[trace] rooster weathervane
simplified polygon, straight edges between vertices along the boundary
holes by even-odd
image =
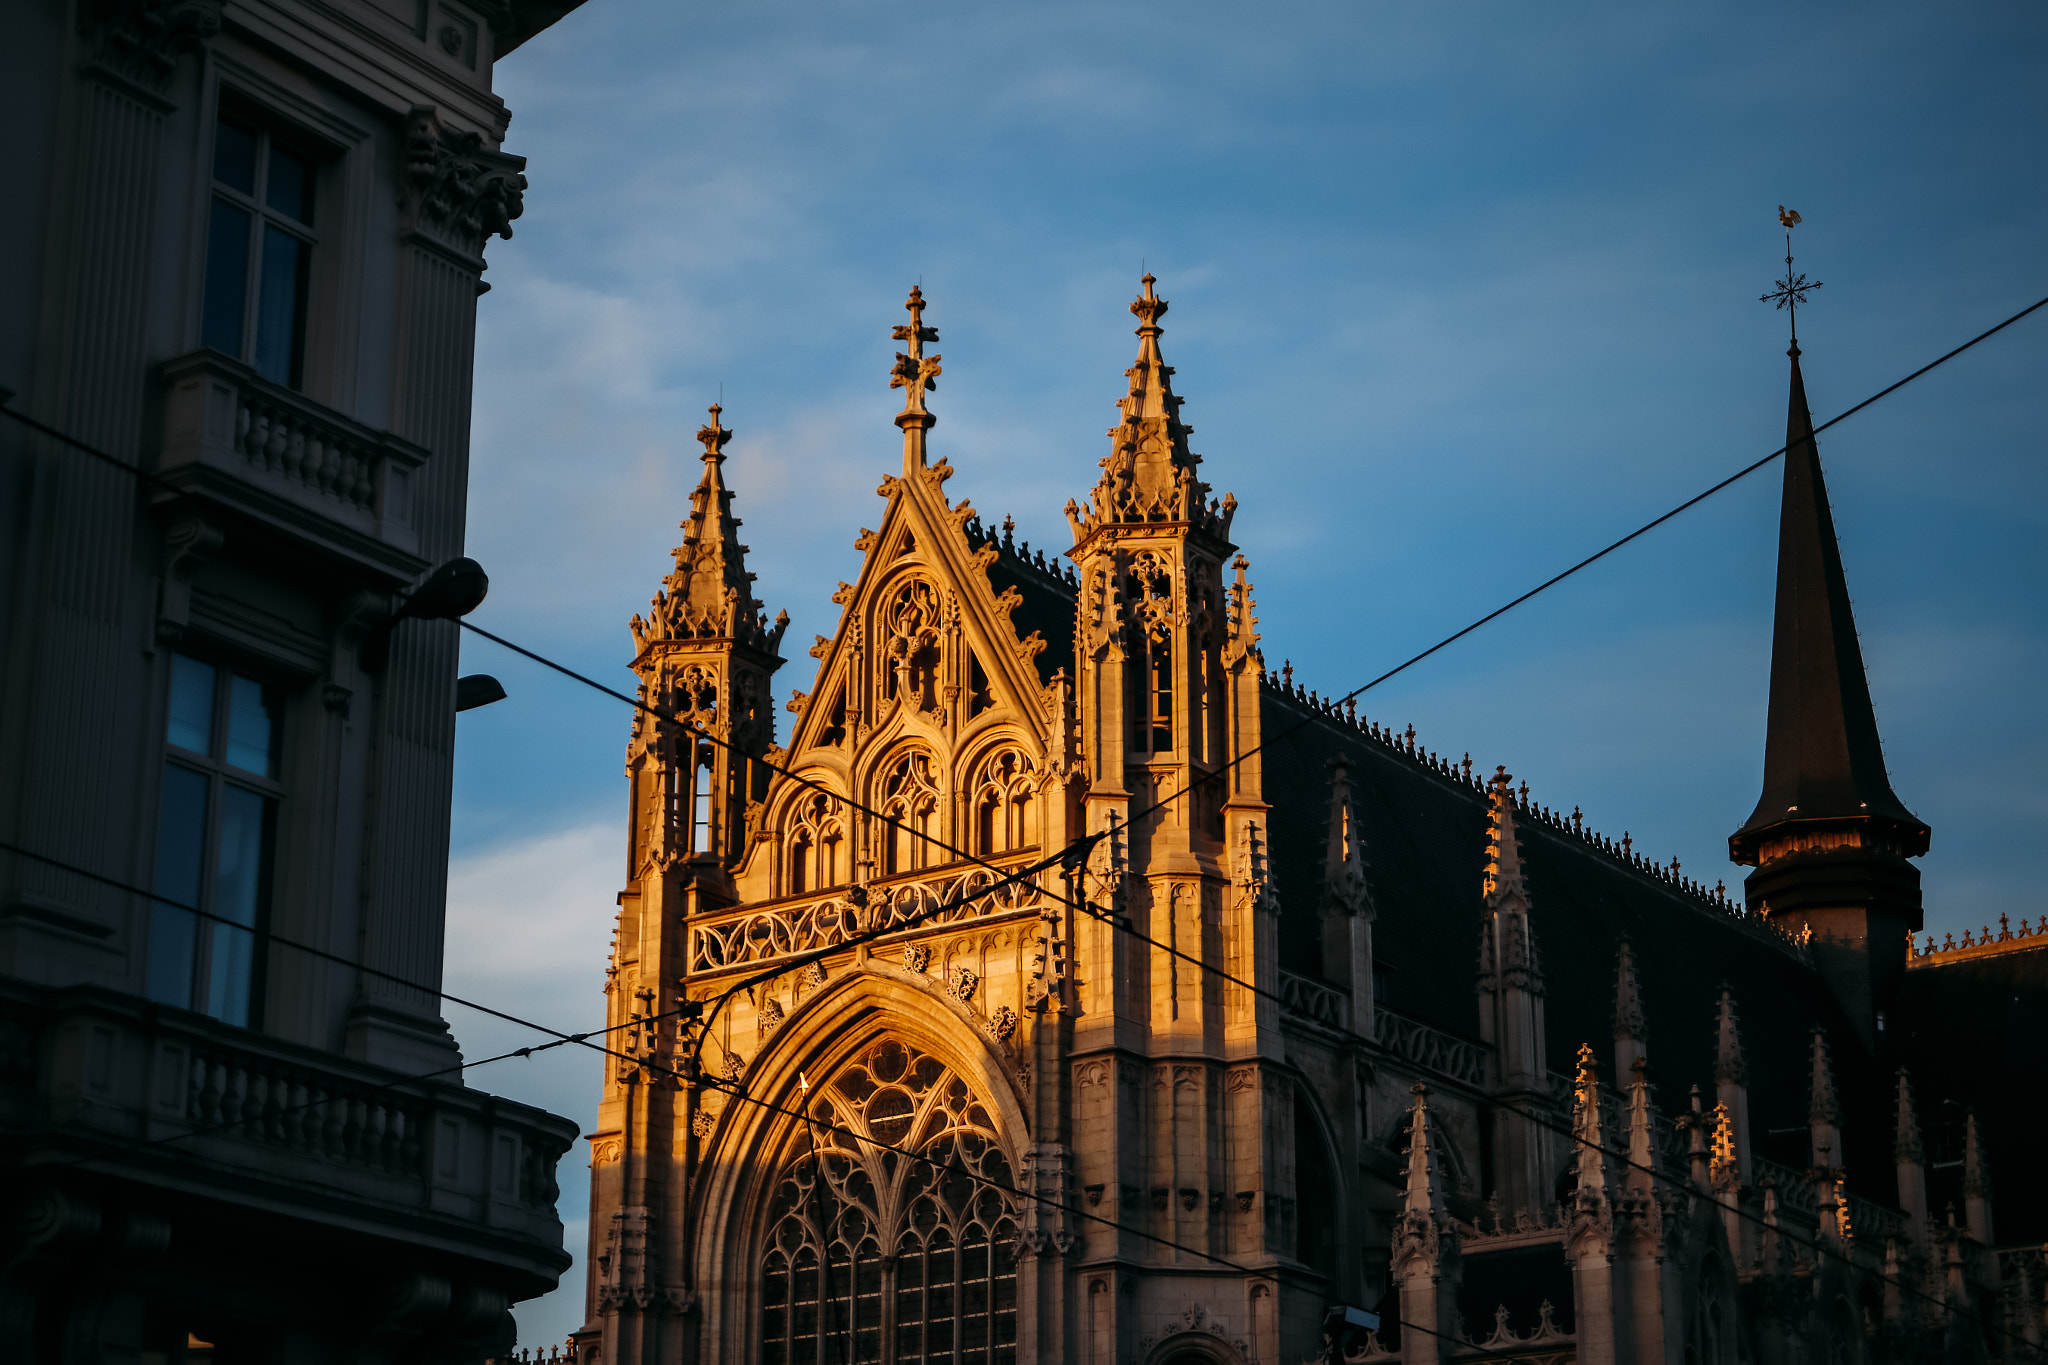
[[[1787,310],[1790,316],[1791,339],[1793,347],[1797,348],[1796,311],[1798,306],[1807,302],[1807,295],[1813,290],[1822,287],[1822,281],[1808,281],[1805,274],[1794,274],[1791,241],[1791,230],[1802,222],[1801,215],[1780,205],[1778,216],[1785,233],[1787,254],[1785,277],[1777,282],[1774,291],[1760,296],[1760,301],[1774,302],[1779,309]]]

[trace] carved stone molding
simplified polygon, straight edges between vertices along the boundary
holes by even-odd
[[[95,65],[153,93],[161,93],[167,85],[181,55],[197,51],[219,31],[221,24],[221,0],[101,0],[80,7],[81,32],[92,47]]]
[[[399,203],[404,231],[429,237],[472,257],[478,257],[491,236],[512,237],[511,222],[523,214],[524,159],[485,149],[479,133],[456,131],[445,126],[433,106],[416,106],[409,115],[403,142],[404,163]]]
[[[161,644],[176,647],[190,621],[192,585],[198,573],[219,551],[223,543],[223,531],[195,512],[186,511],[178,516],[165,527],[156,637]]]

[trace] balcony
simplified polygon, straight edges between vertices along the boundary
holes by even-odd
[[[84,1174],[98,1187],[143,1188],[207,1229],[294,1226],[315,1244],[352,1245],[401,1274],[417,1262],[514,1300],[550,1290],[569,1261],[556,1211],[556,1165],[578,1133],[570,1121],[445,1080],[405,1080],[386,1070],[91,986],[47,992],[0,979],[0,1121],[20,1159],[16,1175],[67,1184]]]
[[[164,409],[158,475],[199,499],[256,522],[298,544],[363,571],[391,586],[414,580],[427,566],[418,557],[412,494],[427,450],[390,434],[372,430],[289,389],[259,377],[252,369],[214,351],[200,351],[166,363],[162,370]]]

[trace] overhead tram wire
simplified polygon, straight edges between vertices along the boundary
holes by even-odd
[[[375,976],[550,1036],[551,1042],[515,1050],[466,1065],[474,1067],[567,1045],[577,1045],[600,1054],[659,1071],[685,1084],[700,1084],[782,1115],[808,1119],[805,1115],[751,1095],[742,1083],[706,1076],[698,1066],[688,1072],[656,1063],[650,1058],[624,1052],[590,1041],[608,1034],[650,1023],[658,1016],[644,1016],[616,1025],[580,1033],[565,1033],[550,1026],[376,969],[267,931],[248,930],[271,941]],[[1494,1106],[1599,1151],[1631,1169],[1638,1169],[1718,1208],[1761,1226],[1771,1226],[1761,1217],[1736,1205],[1726,1204],[1693,1186],[1690,1181],[1632,1161],[1628,1154],[1584,1138],[1567,1125],[1502,1101]],[[1062,1210],[1085,1220],[1100,1223],[1174,1249],[1182,1250],[1262,1279],[1267,1274],[1084,1211],[1045,1196],[1032,1194],[979,1177],[972,1177],[988,1185]],[[234,924],[224,918],[165,898],[84,868],[0,840],[0,849],[94,880],[114,888],[160,901],[213,921]],[[1383,1055],[1396,1057],[1422,1074],[1463,1092],[1475,1093],[1467,1083],[1448,1073],[1401,1058],[1378,1040],[1348,1029],[1332,1030]],[[1914,1296],[1950,1309],[1965,1318],[1982,1322],[1981,1316],[1947,1303],[1903,1282],[1878,1274],[1876,1278]],[[255,1121],[247,1119],[165,1136],[132,1146],[128,1151],[165,1144]],[[1853,1265],[1853,1260],[1780,1226],[1772,1229],[1780,1236],[1819,1255],[1835,1255]],[[362,1094],[430,1079],[466,1068],[458,1066],[407,1076],[385,1084],[365,1089]],[[1265,996],[1274,995],[1211,965],[1190,958],[1206,971]],[[957,1168],[932,1158],[877,1142],[873,1144],[951,1171]],[[121,1150],[95,1154],[69,1163],[52,1163],[53,1167],[77,1165],[125,1154]],[[826,1130],[866,1142],[875,1140],[829,1124],[820,1124]],[[1165,947],[1133,929],[1124,930],[1146,942]],[[1282,1008],[1307,1018],[1299,1008],[1281,1000]],[[1419,1328],[1430,1336],[1438,1334]]]
[[[366,973],[550,1036],[551,1042],[517,1049],[475,1062],[441,1068],[349,1092],[349,1097],[390,1089],[566,1045],[575,1045],[613,1059],[659,1073],[683,1084],[699,1084],[775,1114],[816,1125],[818,1129],[887,1151],[1012,1195],[1207,1261],[1254,1278],[1273,1279],[1274,1271],[1263,1271],[1063,1203],[1052,1197],[1025,1191],[917,1151],[895,1146],[749,1093],[743,1083],[696,1074],[593,1041],[607,1033],[649,1022],[644,1018],[604,1029],[571,1034],[528,1019],[263,931],[251,931],[276,943],[360,969]],[[315,1107],[311,1103],[160,1137],[64,1162],[47,1163],[37,1169],[63,1169],[241,1126],[280,1114]],[[0,840],[0,849],[224,923],[229,921],[69,863]],[[1402,1328],[1442,1336],[1427,1328],[1393,1319]],[[1486,1356],[1513,1359],[1508,1353],[1486,1351]]]
[[[1337,704],[1351,701],[1711,496],[1784,455],[1783,446],[1736,473],[1337,700]],[[735,747],[725,740],[463,619],[458,623],[474,633],[631,706],[658,716],[705,740],[730,749]],[[1817,435],[1936,368],[2048,304],[2046,296],[1813,429]],[[187,491],[153,473],[2,404],[0,412],[71,447],[180,496]],[[1000,873],[998,868],[933,836],[916,830],[783,767],[752,758],[804,786],[819,791],[891,827],[898,828],[959,857]],[[1313,718],[1305,718],[1197,780],[1203,784],[1215,782],[1266,746],[1307,726]],[[908,927],[905,922],[835,944],[836,952]],[[1069,846],[1068,854],[1092,846],[1113,831],[1108,829],[1083,835]],[[1159,810],[1182,793],[1177,790],[1130,817],[1125,827]],[[1094,908],[1051,893],[1049,898],[1100,918]],[[1175,957],[1199,961],[1176,949],[1167,948]]]
[[[1787,452],[1782,446],[1392,668],[1331,703],[1338,706],[1350,702],[1766,466]],[[463,619],[462,627],[545,667],[728,749],[735,746],[662,710]],[[1815,427],[1816,436],[1935,369],[2048,304],[2046,296]],[[1210,773],[1205,774],[1127,817],[1125,830],[1201,785],[1214,784],[1255,754],[1314,723],[1315,717],[1304,717]],[[956,856],[997,872],[999,868],[934,836],[911,828],[787,768],[756,759],[772,770]],[[866,932],[826,950],[785,960],[781,968],[747,980],[733,990],[746,988],[828,955],[903,929],[900,924]],[[1110,924],[1128,933],[1136,932],[1098,907],[1039,888],[1047,898]],[[1071,855],[1112,834],[1115,827],[1083,835],[1068,846]],[[1210,965],[1176,947],[1146,940],[1172,956],[1214,971]],[[1238,982],[1258,994],[1278,1001],[1279,993]],[[715,1002],[714,1013],[733,992],[729,991]]]
[[[1338,704],[1352,700],[1381,683],[1388,680],[1446,647],[1526,602],[1537,595],[1626,545],[1662,524],[1767,465],[1786,452],[1787,447],[1781,447],[1664,514],[1640,527],[1592,555],[1533,588],[1508,603],[1440,641],[1337,700]],[[2048,304],[2048,298],[2043,298],[2025,308],[1890,385],[1841,413],[1814,427],[1814,435],[1830,428],[1966,351]],[[165,488],[182,496],[185,491],[150,472],[143,470],[129,462],[121,460],[78,439],[5,406],[0,406],[0,412],[44,434],[126,471],[144,480]],[[460,623],[475,632],[500,644],[575,679],[637,707],[645,707],[635,698],[628,697],[554,662],[472,625],[465,620]],[[494,1009],[435,990],[433,993],[469,1008],[551,1034],[564,1041],[577,1042],[583,1046],[606,1052],[613,1051],[587,1041],[591,1035],[566,1035]],[[1200,780],[1207,782],[1216,780],[1270,743],[1307,726],[1313,718],[1303,718],[1294,725],[1265,741],[1261,745],[1238,756],[1215,773],[1205,775]],[[1502,1106],[1544,1127],[1549,1127],[1556,1131],[1567,1131],[1563,1126],[1508,1105]],[[1972,1317],[1977,1316],[1924,1294],[1898,1282],[1887,1280],[1917,1297],[1927,1298],[1963,1315]],[[1130,823],[1134,824],[1136,820],[1161,809],[1180,793],[1175,792],[1132,816]],[[1194,962],[1205,970],[1224,976],[1233,981],[1237,980],[1211,965],[1168,948],[1174,955]],[[1091,835],[1084,835],[1069,848],[1090,846],[1111,832],[1104,830]],[[19,854],[47,862],[55,861],[10,844],[0,843],[0,847]],[[1798,1244],[1807,1246],[1824,1255],[1827,1251],[1816,1243],[1809,1243],[1779,1228],[1779,1234],[1788,1238]],[[1755,1221],[1762,1221],[1738,1207],[1725,1206],[1707,1196],[1717,1207],[1723,1207],[1741,1217]],[[388,973],[379,972],[362,964],[336,958],[344,964],[375,975],[389,977]],[[1652,1171],[1653,1176],[1664,1179],[1690,1191],[1690,1182],[1680,1182],[1673,1177]],[[1091,906],[1077,906],[1063,898],[1055,897],[1072,907],[1100,917],[1102,913]],[[1271,997],[1277,994],[1257,987],[1245,982],[1237,981],[1241,985],[1259,994]],[[861,940],[857,939],[838,944],[822,952],[839,952]],[[163,899],[149,892],[136,888],[123,886],[125,890],[153,899]],[[99,875],[73,868],[77,872],[114,885],[122,885]],[[304,950],[322,956],[333,957],[307,945],[292,944]],[[1077,1210],[1069,1210],[1081,1217],[1092,1221],[1107,1222],[1094,1215],[1081,1213]],[[699,1083],[711,1084],[714,1088],[725,1089],[729,1087],[699,1076]],[[846,801],[849,806],[858,809],[864,809],[837,793],[830,793],[834,798]],[[785,963],[771,975],[779,975],[792,968],[792,963]],[[1123,925],[1112,916],[1109,921],[1128,932],[1135,933],[1133,929]],[[898,822],[873,812],[867,812],[893,826]],[[807,780],[791,774],[793,779],[807,786],[817,785]],[[1601,1146],[1569,1133],[1575,1140],[1596,1147]],[[1354,1033],[1350,1035],[1377,1047],[1375,1040],[1366,1039]],[[735,1091],[752,1103],[767,1103]],[[1628,1166],[1636,1165],[1624,1155],[1619,1158]],[[716,737],[706,734],[702,736],[716,743],[721,742]],[[881,932],[895,932],[905,926],[899,925]],[[1194,1254],[1205,1255],[1190,1248],[1182,1248]],[[424,989],[416,983],[404,983],[412,985],[417,989]],[[636,1023],[651,1022],[646,1017]],[[688,730],[695,729],[678,721]],[[1283,1001],[1283,1006],[1300,1013],[1291,1006],[1285,1006]],[[608,1032],[614,1029],[599,1030],[599,1033]],[[1043,1198],[1038,1196],[1022,1196],[1034,1198]],[[614,1028],[631,1026],[621,1025]],[[1142,939],[1146,936],[1136,935]],[[1167,946],[1154,944],[1163,948]],[[1237,1269],[1245,1268],[1232,1266]],[[1244,1273],[1258,1273],[1248,1271]]]

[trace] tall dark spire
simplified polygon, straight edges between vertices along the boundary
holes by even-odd
[[[1813,959],[1867,1047],[1877,1046],[1888,1004],[1904,975],[1906,935],[1923,924],[1919,870],[1907,860],[1928,851],[1930,828],[1903,805],[1889,783],[1817,447],[1795,337],[1792,344],[1764,787],[1752,816],[1730,839],[1731,859],[1757,868],[1744,882],[1748,908],[1810,943]],[[1788,237],[1797,216],[1781,209],[1788,239],[1787,277],[1767,299],[1790,309],[1814,286],[1792,272]]]
[[[1731,839],[1731,854],[1737,862],[1754,863],[1768,832],[1786,825],[1845,819],[1872,822],[1900,844],[1906,857],[1926,852],[1929,829],[1902,804],[1889,783],[1803,382],[1797,345],[1791,349],[1791,370],[1764,784],[1759,803],[1745,825]]]

